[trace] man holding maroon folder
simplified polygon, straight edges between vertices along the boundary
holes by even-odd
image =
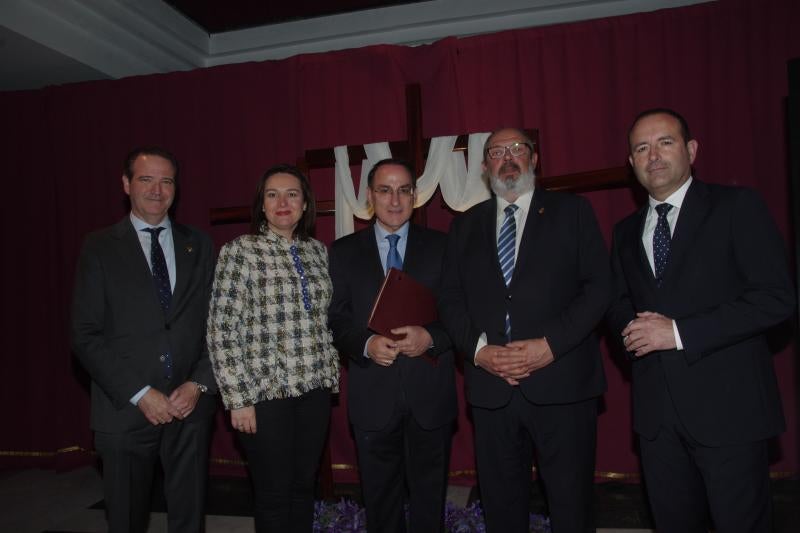
[[[356,439],[363,495],[367,513],[367,527],[370,532],[406,532],[403,504],[409,503],[409,531],[442,531],[452,426],[457,410],[451,342],[441,324],[409,325],[394,329],[391,333],[404,336],[396,341],[369,331],[367,324],[376,297],[390,268],[398,268],[436,293],[440,284],[442,256],[445,248],[445,235],[410,223],[416,197],[415,173],[408,163],[399,159],[385,159],[375,164],[368,176],[368,199],[375,212],[375,225],[335,241],[330,252],[330,271],[334,290],[329,315],[335,346],[348,361],[348,411]]]

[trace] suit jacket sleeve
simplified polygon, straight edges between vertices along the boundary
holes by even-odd
[[[451,350],[453,346],[452,342],[443,325],[440,321],[432,323],[424,326],[424,327],[431,337],[433,344],[433,348],[427,351],[429,355],[436,356]]]
[[[363,356],[364,346],[373,333],[366,328],[366,323],[359,325],[355,323],[352,295],[356,288],[350,286],[350,277],[346,275],[349,261],[354,260],[344,247],[347,243],[340,241],[335,241],[332,246],[329,257],[329,270],[333,288],[333,292],[328,315],[330,327],[333,333],[333,342],[339,352],[361,366],[368,366],[371,360]]]
[[[207,303],[205,319],[203,320],[203,324],[207,324],[207,319],[208,307],[211,295],[215,264],[214,261],[214,248],[210,238],[206,234],[202,234],[202,243],[203,251],[198,268],[201,271],[197,273],[201,278],[201,289],[203,292],[203,297],[202,301]],[[206,386],[208,389],[208,393],[217,393],[217,384],[215,380],[209,355],[208,343],[203,341],[200,356],[191,373],[188,379]],[[202,331],[202,337],[205,341],[207,337],[207,331]]]
[[[109,348],[105,334],[106,321],[112,318],[106,316],[106,284],[99,252],[99,240],[96,235],[90,235],[85,241],[80,254],[76,272],[76,278],[72,304],[72,320],[71,329],[73,350],[91,377],[103,390],[118,410],[124,408],[135,394],[149,384],[137,371],[131,360],[124,357],[117,351]]]
[[[582,197],[575,197],[578,203],[575,217],[577,245],[578,291],[569,303],[551,319],[545,322],[542,329],[555,358],[567,353],[584,341],[593,331],[607,310],[610,297],[611,279],[607,249],[592,208],[588,201]]]
[[[235,240],[223,246],[220,252],[215,271],[207,325],[207,342],[211,363],[225,407],[232,409],[253,405],[257,400],[255,393],[258,389],[248,373],[245,365],[248,324],[253,318],[252,304],[248,289],[251,283],[249,266],[245,261],[241,244]]]
[[[628,323],[635,318],[635,309],[631,300],[620,257],[620,238],[616,228],[612,239],[611,256],[612,292],[612,297],[610,306],[606,315],[607,322],[610,328],[613,341],[617,342],[620,346],[624,348],[621,341],[621,333]],[[629,358],[635,358],[631,352],[626,352]]]
[[[788,272],[782,239],[764,203],[756,193],[747,189],[738,189],[731,221],[731,268],[736,268],[743,283],[738,297],[715,306],[676,320],[687,360],[692,363],[720,349],[761,333],[790,316],[794,309],[794,293]]]
[[[466,297],[461,279],[459,267],[462,255],[461,250],[464,245],[462,233],[467,219],[463,215],[453,220],[448,235],[442,270],[442,284],[438,299],[438,308],[441,321],[445,327],[453,344],[458,352],[471,361],[481,332],[474,327],[468,311]]]

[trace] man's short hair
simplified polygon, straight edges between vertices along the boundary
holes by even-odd
[[[138,147],[128,153],[124,162],[123,171],[124,174],[130,181],[133,177],[133,166],[137,158],[142,155],[149,155],[161,157],[168,160],[173,167],[175,184],[177,184],[179,169],[178,161],[170,151],[158,146],[145,146]]]
[[[387,158],[377,162],[368,173],[367,182],[368,187],[372,188],[375,174],[380,167],[388,165],[398,165],[404,167],[408,172],[411,178],[412,187],[416,188],[416,181],[417,179],[415,170],[409,161],[403,158]]]
[[[658,107],[656,108],[646,109],[637,115],[629,128],[628,133],[629,145],[630,143],[630,137],[636,124],[642,119],[652,115],[665,114],[672,117],[678,121],[679,125],[680,133],[683,139],[684,144],[692,139],[688,123],[682,115],[673,109],[662,107]]]

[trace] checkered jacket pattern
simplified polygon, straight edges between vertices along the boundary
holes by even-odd
[[[223,246],[216,267],[208,319],[207,338],[210,357],[223,402],[228,409],[249,406],[264,400],[295,397],[316,388],[326,387],[337,393],[339,373],[338,358],[327,323],[327,311],[332,292],[328,269],[327,252],[323,244],[314,239],[294,241],[307,278],[311,307],[310,311],[304,308],[301,279],[294,265],[289,241],[268,230],[262,235],[243,235]]]

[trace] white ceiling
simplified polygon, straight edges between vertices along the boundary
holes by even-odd
[[[706,0],[438,0],[296,21],[210,35],[160,0],[0,0],[0,91],[36,89],[52,85],[201,68],[224,64],[284,58],[303,53],[321,52],[379,44],[418,45],[450,36],[462,36],[606,17],[700,3]]]

